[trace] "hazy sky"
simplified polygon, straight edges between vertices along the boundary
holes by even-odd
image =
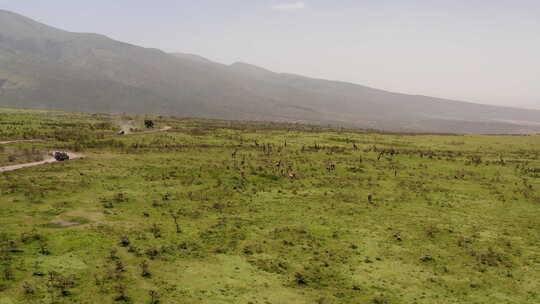
[[[241,60],[279,72],[288,72],[321,78],[347,81],[393,91],[442,97],[492,104],[535,107],[540,109],[540,0],[326,0],[284,1],[262,0],[101,0],[85,1],[63,0],[0,0],[0,8],[14,11],[45,23],[71,31],[101,33],[116,39],[143,46],[159,48],[167,51],[194,53],[225,64]]]

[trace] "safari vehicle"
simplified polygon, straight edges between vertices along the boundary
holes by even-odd
[[[60,151],[57,151],[53,152],[53,157],[54,157],[56,161],[65,161],[69,160],[69,155],[65,152]]]

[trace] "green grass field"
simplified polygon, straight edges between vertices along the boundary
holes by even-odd
[[[289,124],[214,121],[155,117],[156,127],[171,126],[172,130],[161,133],[112,137],[126,120],[141,130],[143,117],[134,117],[1,109],[0,114],[0,141],[12,139],[43,139],[47,141],[0,145],[0,165],[25,162],[24,150],[46,151],[60,149],[84,154],[83,159],[0,173],[0,304],[31,303],[229,303],[262,304],[305,303],[327,304],[334,303],[540,303],[540,136],[406,135],[372,133]]]

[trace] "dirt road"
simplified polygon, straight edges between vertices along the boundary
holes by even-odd
[[[145,131],[135,132],[131,132],[124,130],[122,130],[123,134],[115,134],[107,135],[104,137],[111,137],[126,136],[139,135],[156,133],[160,132],[164,132],[172,129],[172,127],[168,126],[166,126],[160,129]]]
[[[4,172],[13,171],[29,167],[38,166],[51,163],[58,162],[53,156],[42,161],[22,164],[12,165],[8,166],[0,167],[0,172]],[[132,135],[149,134],[163,132],[173,129],[169,125],[160,129],[156,130],[147,131],[127,134],[125,135]],[[26,142],[33,142],[44,141],[42,140],[13,140],[11,141],[0,141],[0,145],[4,144],[8,144]],[[69,160],[73,160],[85,157],[83,155],[67,152],[68,156],[69,156]],[[123,136],[121,135],[113,135],[116,136]]]
[[[108,135],[105,137],[114,137],[119,136],[134,135],[149,134],[168,131],[172,129],[172,127],[168,126],[163,127],[163,128],[155,130],[136,132],[135,133],[117,134]],[[37,139],[31,139],[29,140],[18,140],[0,141],[0,145],[30,142],[43,142],[47,140]]]
[[[46,164],[51,163],[57,162],[57,161],[53,156],[42,161],[36,162],[6,166],[4,167],[0,167],[0,172],[5,172],[17,170],[29,167],[37,166]],[[69,157],[70,160],[73,160],[77,159],[82,158],[82,155],[77,154],[73,153],[67,153]]]
[[[33,140],[18,140],[4,141],[0,141],[0,145],[7,144],[17,143],[30,142],[39,142],[44,140],[31,139]]]

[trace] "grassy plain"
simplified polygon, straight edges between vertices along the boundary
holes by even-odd
[[[47,141],[1,145],[5,164],[24,161],[7,157],[25,149],[62,149],[84,154],[86,158],[0,174],[0,304],[31,303],[246,303],[261,304],[302,303],[540,303],[540,136],[418,135],[372,133],[289,124],[214,121],[155,117],[157,127],[172,126],[170,132],[109,138],[128,117],[0,109],[0,139],[43,139]],[[133,125],[142,126],[143,117],[134,117]]]

